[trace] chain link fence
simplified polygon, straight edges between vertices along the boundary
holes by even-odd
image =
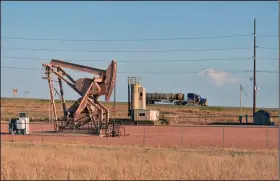
[[[196,147],[214,147],[231,148],[254,149],[277,149],[278,131],[275,126],[259,126],[253,125],[253,118],[250,114],[251,110],[243,111],[242,120],[240,120],[240,112],[238,109],[232,110],[227,110],[222,108],[206,107],[191,107],[187,108],[184,106],[163,106],[160,108],[161,116],[169,120],[170,125],[154,126],[156,125],[133,125],[132,121],[129,125],[122,125],[123,129],[127,135],[113,138],[107,137],[99,137],[92,134],[92,125],[86,124],[78,128],[67,129],[59,132],[55,131],[53,122],[52,113],[49,105],[45,102],[33,102],[32,106],[18,103],[7,102],[1,108],[1,140],[17,142],[23,141],[41,143],[45,143],[49,142],[56,143],[80,143],[106,145],[132,145],[158,147],[185,147],[189,148]],[[9,118],[17,116],[19,112],[26,112],[30,120],[30,135],[9,134]],[[128,119],[126,104],[117,104],[111,119]],[[269,110],[272,114],[273,119],[277,117],[277,110]],[[62,109],[58,107],[58,117],[63,115]],[[113,111],[113,105],[107,105],[108,110]],[[157,109],[159,106],[150,106],[150,109]]]
[[[140,125],[137,126],[133,125],[122,125],[127,135],[118,137],[100,137],[92,134],[90,125],[85,125],[82,127],[69,129],[57,132],[54,128],[54,124],[41,121],[43,122],[30,122],[29,127],[30,131],[28,135],[10,134],[9,131],[9,122],[1,122],[1,141],[21,142],[40,143],[59,143],[76,144],[80,143],[98,145],[129,145],[153,147],[184,147],[188,148],[209,147],[230,148],[253,149],[277,149],[278,131],[275,126],[262,126],[240,125],[229,126],[225,125],[221,126],[215,125],[208,125],[204,126],[194,125],[188,125],[182,126],[174,125],[162,126]]]

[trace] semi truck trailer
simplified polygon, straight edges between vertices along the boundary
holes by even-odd
[[[147,104],[164,103],[170,103],[180,105],[186,105],[185,94],[181,93],[150,93],[146,93],[146,102]]]
[[[165,103],[179,105],[194,105],[207,106],[208,104],[207,99],[205,98],[201,98],[201,96],[197,94],[193,93],[188,93],[186,98],[184,93],[146,93],[146,104]]]

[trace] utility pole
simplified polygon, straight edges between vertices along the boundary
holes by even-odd
[[[278,180],[280,181],[280,0],[278,2]]]
[[[241,84],[240,85],[240,114],[242,117],[242,92],[243,88]]]
[[[253,77],[253,117],[256,111],[256,19],[254,19],[254,35],[253,33],[254,37],[254,57],[253,55],[254,60],[254,64]]]

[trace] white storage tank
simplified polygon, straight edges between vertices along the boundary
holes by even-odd
[[[139,98],[138,105],[139,103],[138,108],[139,109],[146,109],[146,89],[143,87],[140,86],[138,87],[139,91]]]
[[[16,120],[16,129],[23,134],[29,134],[29,117],[26,116],[28,115],[24,112],[20,112],[19,114],[19,118],[20,119]]]
[[[16,126],[18,130],[20,130],[24,132],[24,134],[29,134],[29,118],[27,117],[20,117],[22,118],[18,118],[20,119],[16,121]]]
[[[135,109],[140,109],[138,108],[139,106],[139,84],[132,84],[131,87],[132,100],[131,102],[132,106],[132,110]]]

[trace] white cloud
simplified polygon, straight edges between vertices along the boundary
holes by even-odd
[[[218,71],[210,68],[211,69],[206,69],[198,73],[197,76],[206,76],[208,79],[209,80],[213,83],[218,86],[222,86],[227,83],[233,84],[237,82],[238,80],[235,78],[230,77],[230,75],[226,72],[222,71]]]

